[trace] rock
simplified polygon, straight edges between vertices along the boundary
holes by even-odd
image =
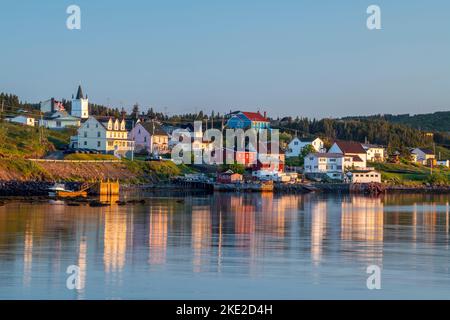
[[[95,201],[91,201],[89,204],[90,207],[101,207],[110,206],[106,203],[100,202],[101,201],[93,200]]]
[[[70,202],[72,203],[67,203],[67,206],[80,206],[80,203]]]

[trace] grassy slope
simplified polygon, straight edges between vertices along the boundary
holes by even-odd
[[[189,171],[188,167],[176,165],[170,161],[155,162],[133,161],[125,160],[121,163],[105,164],[34,163],[25,159],[42,157],[48,152],[66,146],[75,129],[53,130],[43,130],[43,141],[40,142],[40,129],[6,122],[0,122],[0,180],[65,180],[82,181],[88,179],[102,178],[109,177],[131,182],[141,182],[161,180]],[[79,154],[66,155],[66,159],[77,160],[117,160],[113,155]]]
[[[79,154],[73,153],[75,154],[70,154],[65,156],[64,159],[67,160],[119,160],[114,155],[106,154]]]
[[[422,165],[414,164],[409,164],[373,163],[369,163],[368,166],[376,167],[376,170],[380,171],[382,175],[382,180],[388,182],[396,184],[416,185],[426,183],[433,183],[435,177],[438,176],[444,179],[449,183],[450,181],[450,169],[441,167],[437,167],[433,169],[434,176],[431,176],[431,172],[430,168]]]
[[[48,143],[46,139],[41,144],[39,131],[37,128],[4,122],[0,122],[0,158],[14,158],[21,157],[19,158],[41,157],[48,151],[53,150],[53,145]]]

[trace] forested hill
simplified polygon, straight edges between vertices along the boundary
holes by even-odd
[[[367,116],[347,117],[343,118],[344,120],[367,119],[383,119],[390,122],[395,123],[404,124],[420,130],[433,132],[437,131],[446,132],[450,132],[450,111],[442,111],[433,113],[412,115],[408,114],[394,115],[390,114],[380,115]]]

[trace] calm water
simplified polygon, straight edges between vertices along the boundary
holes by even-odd
[[[216,194],[207,196],[149,197],[146,204],[93,208],[86,206],[77,207],[49,204],[10,203],[0,209],[0,299],[190,299],[302,299],[317,298],[332,299],[450,298],[449,195],[393,195],[376,198],[357,196],[297,195],[284,196],[252,194],[244,195]],[[381,290],[368,290],[366,284],[368,265],[378,265],[382,270]],[[69,290],[66,286],[66,268],[71,265],[79,266],[79,277],[83,290]]]

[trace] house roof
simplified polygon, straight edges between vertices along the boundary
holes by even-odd
[[[336,140],[335,142],[339,148],[343,153],[350,153],[365,154],[366,152],[361,143],[352,141],[350,141]]]
[[[49,112],[44,114],[43,119],[48,120],[56,120],[54,119],[63,120],[71,120],[71,121],[75,120],[79,120],[79,118],[71,116],[67,111],[57,111],[55,112]]]
[[[140,123],[145,129],[149,134],[160,135],[167,136],[167,134],[158,123],[153,122],[155,121],[150,121],[148,122],[142,122]]]
[[[308,138],[300,138],[300,141],[303,142],[312,142],[316,140],[317,139],[319,138],[317,137],[310,137]]]
[[[424,153],[430,155],[434,155],[434,152],[432,150],[428,149],[420,148],[416,148],[422,151]]]
[[[312,155],[315,156],[319,158],[343,158],[344,156],[343,154],[337,153],[312,153],[308,156]]]
[[[263,116],[258,112],[242,112],[242,114],[246,116],[249,120],[253,121],[268,122],[269,122],[269,120]]]
[[[122,120],[114,117],[108,116],[97,116],[99,117],[90,116],[93,118],[101,124],[106,130],[111,131],[127,131],[125,130],[120,130],[120,127],[119,130],[114,130],[114,128],[111,130],[108,129],[107,125],[110,119],[111,119],[114,124],[115,120],[119,120],[119,122],[125,121],[124,120],[123,118]]]
[[[372,148],[383,148],[385,147],[381,145],[371,144],[362,144],[363,148],[369,149]]]

